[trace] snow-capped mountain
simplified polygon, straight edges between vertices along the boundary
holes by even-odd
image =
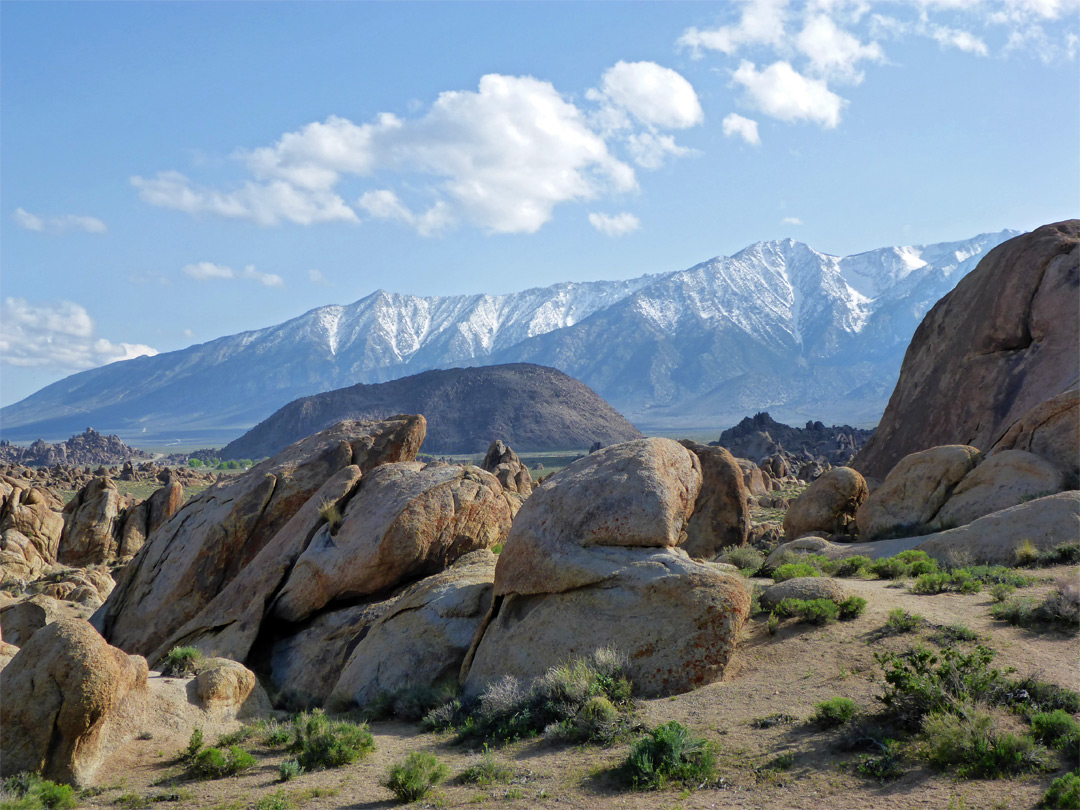
[[[791,239],[753,244],[731,257],[718,257],[686,270],[650,275],[627,281],[570,282],[503,295],[420,297],[378,291],[348,306],[324,306],[279,325],[222,338],[179,351],[122,362],[72,375],[1,411],[5,437],[16,439],[61,436],[88,425],[129,437],[217,432],[236,436],[292,399],[361,382],[381,382],[432,368],[524,362],[553,366],[584,381],[634,421],[647,427],[722,426],[756,409],[793,417],[871,422],[881,414],[897,377],[904,350],[923,315],[991,249],[1019,232],[1002,231],[955,243],[885,248],[843,258],[824,254]]]

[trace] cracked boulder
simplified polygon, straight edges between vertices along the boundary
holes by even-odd
[[[383,463],[414,460],[427,428],[423,416],[398,416],[378,423],[347,420],[292,445],[244,474],[222,479],[192,499],[146,539],[146,543],[124,569],[112,594],[94,618],[108,640],[123,650],[150,655],[183,626],[194,618],[246,568],[330,478],[352,465],[364,475]]]
[[[20,478],[0,476],[0,569],[4,574],[25,580],[34,579],[47,567],[55,562],[60,539],[64,527],[63,504],[50,490],[33,486],[30,482]]]
[[[106,476],[93,478],[64,508],[65,525],[60,539],[57,555],[58,562],[71,566],[87,566],[107,563],[116,557],[119,545],[114,530],[116,519],[124,505],[115,483]]]
[[[697,497],[693,512],[686,525],[686,537],[681,546],[691,557],[699,559],[712,559],[725,548],[745,545],[748,538],[751,522],[748,499],[749,493],[744,483],[743,472],[736,460],[724,447],[704,445],[684,439],[681,444],[698,457],[702,471],[702,486]]]
[[[789,540],[814,532],[824,532],[828,534],[847,533],[855,521],[858,508],[868,498],[868,488],[863,476],[853,469],[845,467],[837,467],[820,474],[789,507],[783,521],[784,537]]]
[[[681,692],[720,678],[735,646],[738,633],[749,612],[749,595],[741,578],[708,563],[694,562],[678,547],[702,486],[701,465],[696,455],[671,440],[650,438],[608,447],[570,465],[534,492],[521,508],[496,567],[492,608],[461,669],[466,694],[479,694],[488,683],[508,674],[527,682],[573,657],[587,655],[598,647],[613,646],[629,657],[631,675],[638,693],[649,695]]]

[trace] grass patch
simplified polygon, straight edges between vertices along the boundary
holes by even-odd
[[[816,704],[814,713],[810,718],[810,722],[824,728],[834,728],[851,722],[858,713],[857,704],[849,698],[843,697],[835,697]]]
[[[201,651],[194,647],[189,646],[173,647],[166,655],[161,666],[162,675],[172,677],[182,677],[196,674],[198,664],[202,657]]]
[[[293,722],[294,737],[290,750],[295,753],[298,764],[306,771],[311,771],[339,767],[350,764],[371,752],[375,747],[374,739],[366,724],[358,724],[347,721],[331,721],[322,710],[316,709],[310,712],[302,712]]]
[[[785,563],[774,570],[771,575],[774,582],[777,583],[791,579],[805,577],[818,577],[822,576],[822,571],[813,565],[807,562],[796,562],[794,563]]]
[[[827,562],[823,567],[824,572],[831,576],[841,578],[851,578],[861,576],[866,576],[870,573],[872,562],[868,557],[860,555],[853,556]]]
[[[478,699],[465,704],[456,699],[428,713],[423,724],[430,730],[455,730],[460,739],[487,742],[507,742],[543,734],[551,738],[563,738],[574,742],[607,744],[633,729],[634,704],[631,699],[632,686],[627,676],[628,660],[612,649],[604,647],[585,657],[551,669],[526,689],[516,677],[506,676],[488,685]]]
[[[958,623],[939,628],[933,635],[933,640],[943,646],[949,646],[958,642],[973,642],[979,640],[979,634],[962,623]]]
[[[764,554],[751,546],[728,548],[718,559],[719,562],[735,565],[745,576],[752,576],[760,570],[765,560]]]
[[[716,774],[716,749],[706,740],[694,737],[688,729],[675,720],[654,729],[634,744],[623,767],[634,790],[661,790],[674,783],[690,787],[702,786],[713,780]]]
[[[505,783],[510,781],[514,773],[513,769],[495,759],[494,754],[485,746],[482,754],[477,762],[467,768],[457,777],[456,782],[463,784],[473,784],[483,787],[498,783]]]
[[[445,778],[448,772],[447,766],[429,752],[412,752],[403,761],[390,767],[385,784],[400,802],[413,802],[423,797],[437,784]]]
[[[927,717],[923,728],[924,750],[927,761],[939,770],[953,770],[962,778],[1002,778],[1028,772],[1043,771],[1046,767],[1045,752],[1028,737],[998,731],[989,714],[973,709],[959,713],[934,713]]]
[[[216,779],[238,774],[255,766],[256,760],[250,753],[236,745],[232,745],[224,750],[214,747],[205,748],[197,753],[191,762],[189,769],[193,777],[201,779]]]
[[[912,632],[919,628],[926,621],[923,617],[917,614],[912,614],[901,608],[891,610],[883,630],[888,634],[902,634]]]
[[[1017,597],[1009,598],[991,607],[991,615],[994,619],[1037,632],[1050,631],[1073,633],[1080,631],[1080,583],[1073,581],[1060,581],[1041,603],[1029,598]]]
[[[879,753],[861,756],[855,770],[866,778],[881,782],[891,781],[899,778],[904,774],[904,770],[898,744],[895,740],[887,739],[878,744]]]

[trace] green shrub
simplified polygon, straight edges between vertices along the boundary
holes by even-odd
[[[413,802],[423,797],[435,785],[444,779],[448,771],[447,767],[432,754],[428,752],[413,752],[408,755],[403,762],[390,766],[386,785],[401,802]]]
[[[190,767],[194,776],[201,778],[215,779],[237,774],[254,767],[256,760],[251,754],[238,746],[232,745],[224,751],[215,747],[205,748],[194,757]]]
[[[903,775],[904,771],[901,761],[898,744],[893,740],[887,739],[878,744],[881,751],[877,754],[861,756],[856,769],[862,776],[881,782],[891,781]]]
[[[911,575],[911,566],[895,557],[874,560],[869,567],[869,572],[875,575],[881,579],[887,579],[892,580],[905,578]]]
[[[458,776],[456,781],[465,784],[475,784],[483,788],[492,784],[508,782],[513,776],[513,769],[497,761],[491,751],[485,745],[480,758],[477,762],[467,768]]]
[[[850,596],[838,603],[839,615],[840,620],[851,620],[860,616],[864,613],[867,605],[866,599],[858,596]]]
[[[967,594],[980,593],[983,587],[983,583],[980,579],[973,575],[969,569],[957,569],[951,573],[950,580],[950,585],[952,589],[960,593]]]
[[[1080,768],[1054,780],[1043,796],[1039,806],[1056,810],[1080,810]]]
[[[718,561],[733,565],[747,576],[752,576],[761,568],[765,560],[764,554],[751,546],[728,548],[720,557]]]
[[[995,585],[999,584],[1010,585],[1016,588],[1022,588],[1032,584],[1033,580],[1027,576],[1007,567],[999,565],[990,566],[986,565],[972,565],[961,569],[974,578],[986,585]]]
[[[278,780],[281,782],[287,782],[300,775],[305,771],[296,759],[289,759],[280,763],[278,767]]]
[[[1012,597],[991,607],[991,615],[994,619],[1033,631],[1052,630],[1073,633],[1080,631],[1080,583],[1066,581],[1058,583],[1057,587],[1040,603],[1030,598]]]
[[[920,575],[914,583],[909,588],[910,592],[923,595],[932,594],[937,594],[950,590],[951,578],[949,574],[944,572],[933,572]]]
[[[1016,589],[1015,586],[1006,583],[1000,582],[993,584],[990,588],[990,594],[994,601],[999,603],[1005,601],[1008,597],[1012,596]]]
[[[305,711],[293,721],[294,735],[292,750],[297,754],[297,762],[307,771],[339,767],[352,763],[372,751],[375,746],[373,737],[365,724],[357,724],[346,721],[331,721],[322,710],[316,709],[309,713]]]
[[[945,646],[958,642],[978,641],[979,635],[964,624],[957,623],[940,628],[933,637],[935,641]]]
[[[679,783],[687,786],[704,784],[714,778],[716,769],[716,754],[713,746],[703,739],[693,737],[688,729],[675,720],[652,730],[642,739],[633,745],[624,766],[634,789],[662,789],[671,783]]]
[[[857,705],[853,700],[843,697],[835,697],[826,701],[817,703],[813,714],[809,721],[824,728],[833,728],[850,722],[856,715],[858,711]]]
[[[775,569],[772,574],[772,579],[777,583],[791,579],[803,577],[818,577],[823,574],[819,569],[806,562],[800,562],[796,563],[787,563]]]
[[[930,764],[940,769],[954,769],[961,778],[996,778],[1045,769],[1045,761],[1042,750],[1025,736],[998,732],[988,714],[972,709],[958,714],[950,713],[935,713],[928,716],[923,727],[926,757]]]
[[[279,747],[287,744],[291,738],[289,728],[281,724],[276,719],[272,719],[264,725],[264,734],[262,740],[264,746],[271,747]]]
[[[256,726],[252,725],[245,725],[232,732],[226,734],[219,737],[216,743],[217,747],[223,748],[245,742],[255,736],[257,732]]]
[[[288,810],[289,806],[289,799],[279,791],[264,797],[255,804],[254,810]]]
[[[162,662],[161,671],[162,675],[174,677],[187,676],[195,673],[199,662],[202,657],[202,652],[193,646],[173,647],[167,654]]]
[[[1038,567],[1046,567],[1064,564],[1074,564],[1080,562],[1080,543],[1069,543],[1065,544],[1061,544],[1048,551],[1040,553],[1036,560],[1031,564]]]
[[[343,521],[343,517],[336,503],[328,499],[324,499],[318,504],[317,511],[319,517],[329,525],[331,533],[335,533]]]
[[[799,613],[802,620],[817,625],[823,625],[836,621],[839,614],[839,606],[830,599],[813,599],[804,601]]]
[[[824,565],[823,571],[833,577],[848,578],[864,575],[869,571],[872,562],[867,556],[858,555],[836,560],[832,560]]]
[[[197,727],[192,731],[187,748],[185,749],[184,758],[189,761],[193,760],[203,747],[204,741],[204,736],[202,730]]]
[[[895,634],[901,634],[911,632],[915,630],[922,625],[924,621],[923,617],[917,614],[912,614],[901,608],[897,608],[890,611],[888,619],[884,628],[887,632]]]
[[[1032,715],[1030,719],[1032,731],[1032,737],[1037,741],[1053,748],[1074,749],[1080,744],[1080,724],[1068,713],[1060,709],[1049,712],[1042,712]]]
[[[78,805],[76,791],[71,786],[42,779],[39,775],[25,772],[6,778],[1,789],[4,797],[3,806],[6,810],[37,810],[41,808],[48,810],[70,810]],[[13,795],[14,800],[8,800]]]

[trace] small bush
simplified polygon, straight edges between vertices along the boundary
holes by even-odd
[[[913,593],[926,595],[942,593],[950,589],[951,581],[950,575],[944,572],[934,572],[920,575],[914,583],[910,586],[909,590]]]
[[[1039,552],[1036,546],[1029,540],[1024,540],[1019,544],[1015,550],[1015,561],[1018,566],[1026,566],[1033,565],[1039,558]]]
[[[897,634],[912,632],[922,625],[924,621],[923,617],[917,614],[912,614],[900,608],[896,608],[890,612],[884,629],[890,633]]]
[[[836,560],[832,560],[825,564],[823,568],[824,572],[831,576],[841,578],[850,578],[867,574],[872,562],[867,556],[857,555]]]
[[[264,797],[255,804],[254,810],[286,810],[290,807],[288,798],[279,791]]]
[[[1009,597],[1013,595],[1016,589],[1015,587],[1007,583],[994,583],[989,590],[990,594],[994,601],[999,603],[1004,601]]]
[[[187,646],[172,648],[166,655],[161,667],[162,676],[179,677],[191,675],[196,672],[198,664],[202,657],[201,651],[194,647]]]
[[[194,776],[201,778],[214,779],[237,774],[254,767],[256,760],[251,754],[238,746],[234,745],[227,748],[224,752],[220,749],[215,747],[205,748],[195,756],[190,767]]]
[[[1039,604],[1033,599],[1016,597],[1007,599],[991,607],[991,616],[995,619],[1020,627],[1037,631],[1052,630],[1073,633],[1080,631],[1080,583],[1069,581],[1063,581]]]
[[[894,557],[878,559],[872,562],[869,568],[870,573],[875,574],[878,578],[891,580],[900,579],[910,576],[911,570],[911,566]]]
[[[864,613],[867,605],[866,599],[858,596],[850,596],[842,600],[838,605],[840,620],[851,620],[860,616]]]
[[[280,763],[278,767],[278,781],[283,782],[287,782],[300,775],[305,771],[296,759],[289,759]]]
[[[693,737],[688,729],[675,720],[654,729],[645,737],[634,744],[624,766],[634,789],[662,789],[671,783],[678,783],[688,786],[695,786],[713,780],[716,769],[716,754],[713,746],[703,739]]]
[[[263,745],[274,748],[286,745],[291,739],[289,728],[281,724],[276,719],[272,719],[264,726],[264,734],[262,740]]]
[[[4,779],[2,791],[4,798],[3,806],[12,810],[36,810],[41,807],[47,810],[70,810],[78,805],[76,791],[71,786],[46,780],[35,774],[25,772]],[[9,801],[8,796],[15,796],[15,801]]]
[[[772,579],[777,583],[795,578],[806,577],[818,577],[823,574],[819,569],[808,563],[804,562],[787,563],[774,570],[772,574]]]
[[[204,744],[204,736],[202,730],[197,727],[192,731],[187,748],[185,749],[184,758],[189,761],[193,760],[201,750]]]
[[[996,731],[991,716],[971,709],[961,714],[937,713],[928,716],[923,728],[926,756],[930,764],[940,769],[954,769],[961,778],[997,778],[1044,769],[1045,765],[1041,750],[1027,737]]]
[[[1034,677],[1029,677],[1012,684],[1003,691],[997,702],[1027,710],[1035,713],[1062,710],[1070,714],[1080,713],[1080,694],[1072,690],[1038,680]]]
[[[856,715],[858,711],[857,705],[853,700],[843,697],[836,697],[816,704],[814,713],[809,721],[824,728],[833,728],[850,722]]]
[[[343,521],[343,517],[336,503],[328,499],[324,499],[319,503],[317,512],[320,518],[329,525],[331,533],[336,532]]]
[[[839,614],[839,606],[830,599],[813,599],[804,601],[799,613],[803,621],[818,625],[824,625],[836,621]]]
[[[880,746],[880,753],[873,755],[865,755],[861,757],[856,769],[862,776],[881,782],[890,781],[898,778],[904,774],[897,743],[892,740],[885,740]]]
[[[778,713],[755,719],[750,721],[750,727],[757,729],[765,729],[777,726],[796,722],[797,718],[791,715]]]
[[[294,720],[294,740],[291,749],[297,753],[297,762],[307,771],[339,767],[356,761],[374,749],[374,739],[366,725],[343,721],[332,722],[322,710],[317,709],[309,713],[303,713]]]
[[[964,624],[958,623],[939,628],[933,637],[936,642],[946,646],[950,645],[957,642],[969,642],[979,640],[979,635]]]
[[[435,785],[444,779],[448,772],[447,766],[429,752],[413,752],[408,755],[403,762],[393,765],[389,770],[386,785],[401,802],[413,802],[423,797]]]
[[[1043,796],[1039,806],[1046,808],[1052,808],[1056,810],[1080,810],[1080,768],[1054,780]]]
[[[719,561],[725,563],[733,565],[749,577],[755,574],[763,565],[765,558],[761,552],[751,546],[729,548],[719,557]]]
[[[1075,749],[1080,743],[1080,724],[1069,714],[1063,710],[1059,709],[1051,712],[1042,712],[1034,714],[1030,719],[1032,731],[1032,736],[1035,740],[1052,748]]]
[[[1061,544],[1046,552],[1042,552],[1032,564],[1033,566],[1042,567],[1046,567],[1064,564],[1074,564],[1080,562],[1080,543],[1070,543],[1066,544]]]
[[[513,776],[513,769],[497,761],[486,745],[479,760],[464,771],[458,776],[456,781],[465,784],[475,784],[483,788],[492,784],[508,782]]]

